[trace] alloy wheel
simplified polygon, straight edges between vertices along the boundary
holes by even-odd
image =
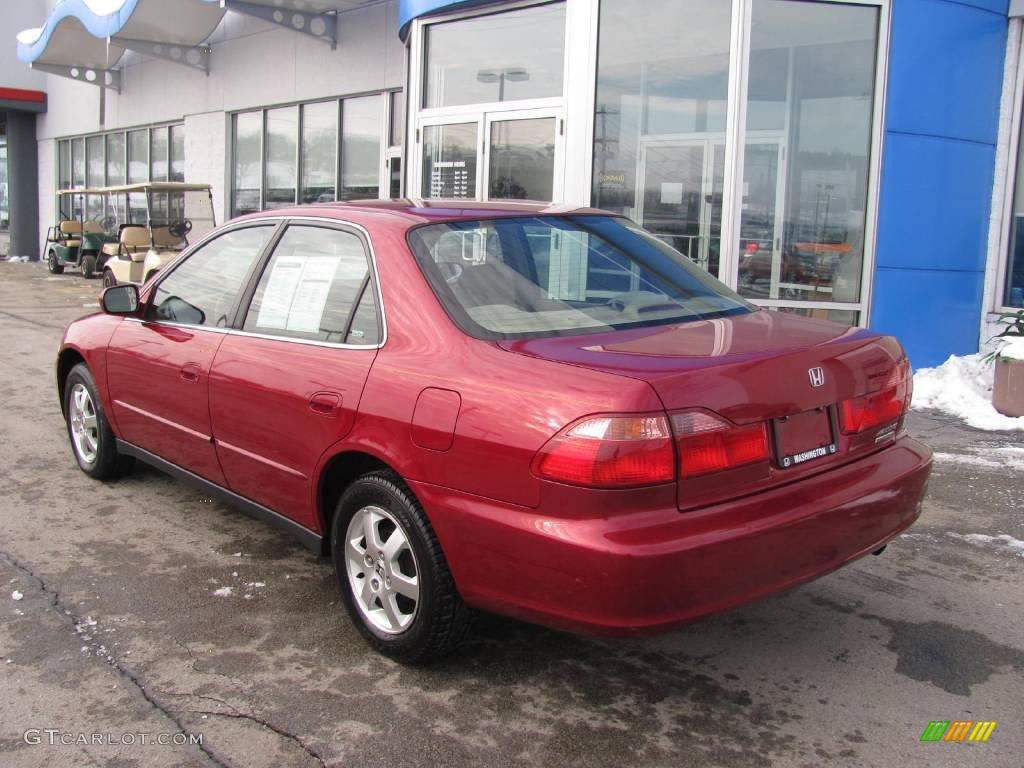
[[[348,525],[345,540],[345,559],[348,582],[357,606],[364,617],[376,630],[387,634],[397,634],[407,629],[415,619],[420,598],[419,572],[415,556],[407,534],[392,514],[378,506],[367,506],[356,511]]]
[[[95,405],[87,388],[81,383],[76,383],[73,387],[70,400],[70,407],[68,416],[75,450],[80,460],[87,464],[94,464],[97,458],[99,446],[99,425]]]

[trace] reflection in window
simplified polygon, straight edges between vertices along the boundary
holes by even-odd
[[[148,131],[144,130],[128,131],[127,137],[128,147],[128,183],[139,183],[148,180],[149,163],[148,152]]]
[[[539,118],[535,119],[496,121],[491,125],[488,194],[489,199],[524,199],[550,202],[553,198],[554,182],[555,118]]]
[[[473,199],[476,195],[477,146],[478,123],[464,123],[439,126],[428,126],[423,129],[423,151],[422,198],[434,198]]]
[[[256,226],[227,232],[199,248],[160,283],[148,310],[149,318],[170,322],[218,327],[227,327],[231,310],[246,275],[268,240],[274,228],[270,226]]]
[[[731,4],[692,0],[657,0],[640,4],[627,0],[601,0],[598,86],[595,125],[593,200],[595,206],[625,214],[714,274],[718,274],[720,257],[725,128],[728,93],[731,28]]]
[[[876,7],[757,0],[753,3],[750,103],[744,209],[741,226],[741,291],[745,296],[796,301],[829,301],[855,303],[860,300],[870,165],[876,55],[880,12]],[[786,162],[779,173],[780,155],[784,150]]]
[[[170,127],[170,181],[182,182],[185,181],[185,132],[183,124]]]
[[[1009,250],[1005,292],[1003,299],[1004,306],[1016,309],[1024,308],[1024,123],[1022,123],[1022,138],[1018,151],[1016,183],[1011,220],[1009,224]]]
[[[342,111],[342,170],[340,199],[349,200],[379,197],[381,150],[383,127],[382,100],[378,95],[343,100]]]
[[[424,108],[431,108],[562,96],[565,28],[565,3],[547,5],[429,25],[425,33],[426,64]]]
[[[264,199],[264,208],[269,209],[278,208],[295,204],[296,200],[298,112],[298,107],[287,107],[266,111],[266,155]]]
[[[336,189],[338,133],[338,105],[336,101],[306,104],[302,108],[302,190],[300,198],[302,203],[312,203],[334,201]]]
[[[151,129],[151,141],[150,154],[151,160],[150,181],[168,181],[168,129],[164,127]]]
[[[262,114],[258,112],[239,113],[234,116],[233,155],[234,171],[232,201],[232,217],[261,210],[262,140]]]
[[[280,240],[261,278],[249,307],[243,329],[250,332],[336,343],[375,344],[378,336],[376,314],[372,309],[372,286],[363,244],[356,235],[327,228],[291,226]],[[353,313],[357,303],[361,311]]]

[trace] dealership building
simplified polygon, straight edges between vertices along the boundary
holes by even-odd
[[[568,206],[595,206],[628,215],[758,305],[898,334],[918,368],[984,346],[999,312],[1024,306],[1024,152],[1022,142],[1024,0],[564,0],[560,2],[395,0],[23,0],[0,9],[8,35],[0,62],[1,227],[9,230],[11,255],[39,256],[46,230],[60,215],[56,189],[167,180],[211,183],[218,220],[292,204],[382,197],[545,200]],[[593,269],[579,276],[587,293],[599,296],[632,289],[637,277],[625,269]],[[98,198],[86,204],[88,217],[111,215]]]

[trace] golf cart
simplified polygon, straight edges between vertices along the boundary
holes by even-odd
[[[102,246],[106,261],[102,271],[104,287],[125,283],[143,284],[181,253],[188,245],[214,228],[215,222],[210,185],[179,182],[150,182],[105,188],[101,191],[107,195],[106,210],[115,212],[117,224],[115,241]]]
[[[114,218],[103,215],[103,189],[84,189],[58,190],[58,222],[48,229],[46,240],[47,268],[53,274],[62,274],[66,266],[78,267],[85,278],[92,278],[102,269],[105,258],[104,245],[117,242]],[[99,211],[95,217],[88,217],[95,211]]]

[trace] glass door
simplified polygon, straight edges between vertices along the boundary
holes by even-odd
[[[643,142],[640,153],[638,210],[637,216],[642,226],[713,274],[718,277],[721,259],[722,194],[724,183],[725,150],[723,142],[702,138],[698,139],[654,139]]]

